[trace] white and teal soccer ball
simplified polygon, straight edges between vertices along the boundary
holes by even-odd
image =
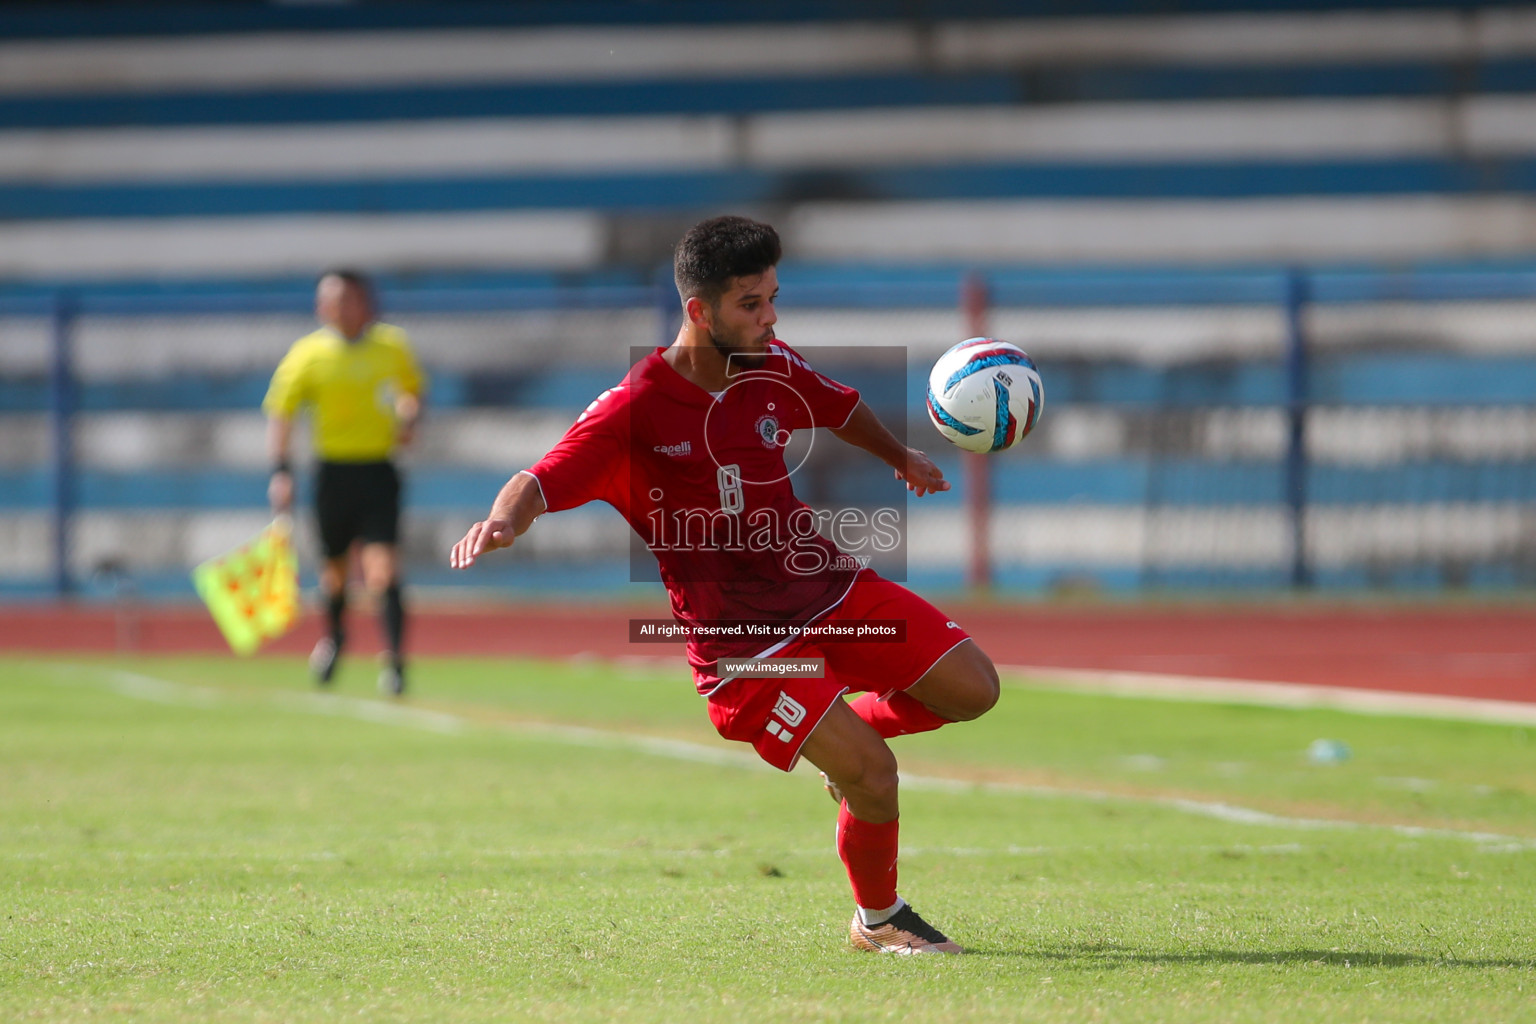
[[[1035,364],[1021,349],[1009,343],[988,338],[973,338],[953,346],[938,359],[930,373],[926,407],[935,427],[949,441],[968,452],[987,453],[1009,449],[1023,439],[1037,423],[1043,406],[1043,385]]]

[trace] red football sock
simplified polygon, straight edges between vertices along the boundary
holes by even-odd
[[[849,811],[845,801],[839,812],[837,835],[837,850],[848,872],[857,905],[872,910],[884,909],[896,903],[897,864],[899,819],[875,825],[855,818]]]
[[[931,731],[951,722],[936,714],[915,698],[902,691],[894,691],[887,700],[880,700],[878,693],[866,692],[849,704],[859,717],[875,728],[881,737],[888,739],[896,736]]]

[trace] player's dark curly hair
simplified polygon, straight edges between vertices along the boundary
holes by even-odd
[[[733,278],[761,275],[779,262],[782,252],[779,236],[772,226],[741,216],[727,215],[706,220],[689,229],[678,242],[674,254],[674,278],[680,297],[684,300],[696,296],[713,306],[717,305]]]

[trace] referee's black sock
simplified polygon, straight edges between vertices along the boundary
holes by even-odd
[[[402,661],[402,647],[404,612],[401,585],[396,582],[389,585],[384,593],[383,621],[390,653],[395,665],[399,666]]]
[[[346,592],[344,588],[336,593],[327,595],[327,616],[330,636],[338,651],[344,644],[344,616],[346,604]]]

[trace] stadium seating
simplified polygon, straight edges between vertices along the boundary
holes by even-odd
[[[1324,2],[962,2],[890,5],[837,0],[811,5],[549,3],[37,7],[0,12],[0,418],[0,590],[47,589],[49,511],[58,499],[49,422],[52,331],[70,323],[77,369],[74,574],[127,557],[147,586],[183,587],[185,566],[260,520],[261,434],[255,407],[276,357],[307,326],[307,280],[320,265],[353,262],[380,273],[387,311],[411,329],[433,371],[435,418],[412,476],[417,574],[506,474],[536,454],[637,349],[669,336],[666,249],[684,225],[725,208],[769,217],[785,232],[783,336],[799,346],[904,345],[919,369],[967,329],[955,309],[962,279],[979,270],[992,286],[991,331],[1025,345],[1048,371],[1047,418],[1019,464],[995,483],[1002,582],[1032,590],[1084,574],[1109,586],[1284,581],[1286,265],[1313,265],[1311,436],[1319,557],[1342,585],[1413,580],[1510,584],[1532,572],[1533,363],[1527,326],[1536,305],[1536,8],[1508,3],[1338,6]],[[536,585],[602,578],[570,563],[572,551],[624,558],[624,540],[600,514],[580,513],[528,546],[551,567]],[[957,498],[913,507],[914,578],[959,582]],[[1404,513],[1412,557],[1368,554]]]
[[[1314,4],[1200,5],[1201,14],[1126,15],[1136,5],[1100,5],[1100,17],[1025,17],[1050,5],[1008,4],[935,5],[936,19],[871,18],[879,5],[829,5],[811,20],[743,24],[752,7],[726,4],[705,23],[571,24],[621,8],[523,4],[517,16],[479,5],[456,14],[394,4],[311,20],[271,9],[267,25],[201,8],[202,24],[245,31],[23,39],[62,24],[12,14],[0,53],[0,214],[15,222],[0,246],[0,273],[10,277],[304,273],[317,258],[377,258],[403,267],[601,266],[649,219],[672,225],[719,206],[773,209],[800,258],[1052,261],[1398,258],[1521,254],[1536,246],[1528,197],[1536,170],[1536,13],[1513,5],[1337,10]],[[621,4],[628,17],[687,18],[687,14]],[[413,9],[408,33],[384,7]],[[655,241],[617,256],[656,258]],[[142,31],[164,28],[163,16],[144,17]]]

